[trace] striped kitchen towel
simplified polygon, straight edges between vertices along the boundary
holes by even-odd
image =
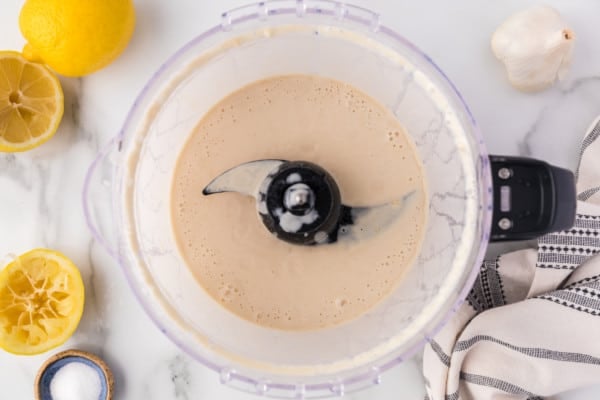
[[[434,400],[539,399],[579,387],[600,383],[600,254],[600,212],[600,117],[591,126],[583,139],[577,176],[578,205],[575,226],[570,230],[547,235],[539,239],[537,249],[526,249],[504,255],[493,261],[486,261],[466,301],[452,319],[426,347],[423,359],[427,390],[426,399]]]

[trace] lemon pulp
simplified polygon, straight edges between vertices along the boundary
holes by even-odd
[[[9,352],[16,354],[39,354],[62,344],[72,335],[79,323],[84,308],[84,286],[79,270],[67,257],[56,251],[45,249],[35,249],[16,258],[0,272],[0,347]]]
[[[63,92],[58,78],[44,65],[28,61],[19,53],[11,51],[0,51],[0,151],[7,152],[15,152],[28,150],[45,142],[53,136],[57,129],[63,115],[64,105]]]

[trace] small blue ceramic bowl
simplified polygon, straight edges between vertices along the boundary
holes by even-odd
[[[57,354],[46,361],[39,371],[36,379],[34,391],[36,400],[53,400],[50,391],[50,383],[60,368],[72,362],[79,362],[87,365],[96,370],[100,377],[101,387],[101,392],[98,400],[112,400],[112,394],[113,379],[112,374],[106,364],[99,358],[93,354],[76,350],[68,350]]]

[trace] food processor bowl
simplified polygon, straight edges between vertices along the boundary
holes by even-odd
[[[222,14],[220,24],[197,37],[174,54],[154,75],[136,100],[120,133],[109,143],[90,168],[84,190],[84,208],[92,232],[120,264],[135,295],[161,331],[187,353],[218,373],[222,383],[253,393],[280,398],[315,398],[339,395],[378,383],[381,373],[415,354],[434,335],[463,301],[475,277],[489,239],[492,196],[489,161],[471,113],[450,81],[424,53],[391,29],[381,24],[377,14],[360,7],[324,0],[289,1],[285,0],[247,5]],[[379,101],[395,115],[414,142],[424,168],[428,190],[429,212],[425,236],[417,259],[391,295],[359,318],[330,328],[300,332],[269,329],[241,319],[218,304],[197,282],[180,255],[171,225],[170,195],[173,173],[179,153],[199,120],[222,98],[248,84],[274,75],[307,74],[332,78],[351,84]]]

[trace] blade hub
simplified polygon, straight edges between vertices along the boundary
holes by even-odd
[[[315,164],[303,161],[293,161],[284,163],[266,178],[258,197],[259,202],[258,207],[261,218],[268,230],[281,239],[294,244],[312,245],[331,241],[337,230],[342,206],[339,189],[333,178],[326,170]]]

